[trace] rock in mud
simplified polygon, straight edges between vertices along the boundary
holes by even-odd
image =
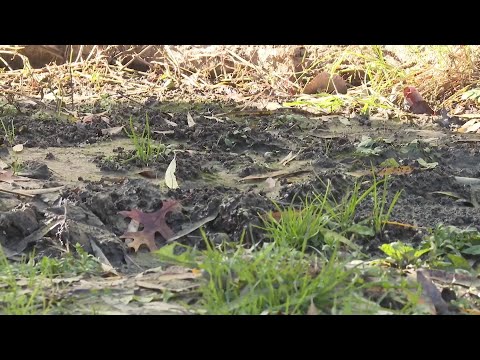
[[[46,164],[41,163],[36,161],[25,161],[22,165],[23,167],[23,171],[18,175],[29,177],[33,179],[38,179],[47,180],[51,178],[52,174],[52,173]]]
[[[23,210],[4,212],[0,213],[0,244],[10,249],[15,249],[17,244],[40,227],[40,225],[37,219],[35,210],[31,208],[27,208]]]

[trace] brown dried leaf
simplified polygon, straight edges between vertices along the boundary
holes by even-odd
[[[119,134],[123,130],[124,126],[119,126],[117,127],[113,127],[101,130],[103,136],[104,135],[115,135]]]
[[[81,122],[84,123],[89,123],[93,122],[95,115],[93,114],[89,114],[87,115],[83,117],[82,116]]]
[[[378,177],[379,176],[398,175],[407,175],[413,172],[414,169],[410,166],[401,166],[397,167],[390,167],[384,168],[377,172]]]
[[[225,121],[217,117],[213,116],[204,116],[204,118],[208,119],[217,120],[215,121],[223,123]]]
[[[434,306],[437,313],[441,315],[449,314],[450,312],[448,308],[448,305],[443,299],[440,292],[430,279],[425,276],[422,271],[417,271],[417,281],[421,284],[423,291],[423,297],[426,302],[430,302]]]
[[[6,182],[11,184],[15,182],[26,181],[30,181],[30,179],[25,177],[17,176],[13,175],[13,172],[9,170],[4,170],[6,171],[0,171],[0,182]]]
[[[178,125],[178,124],[172,121],[165,119],[164,120],[166,123],[167,124],[173,127],[177,127]]]
[[[158,250],[155,241],[155,233],[159,232],[166,241],[175,235],[167,224],[165,217],[167,213],[179,210],[180,204],[174,200],[168,200],[163,202],[162,208],[156,212],[150,213],[145,213],[137,209],[129,211],[121,211],[118,213],[125,217],[128,217],[144,225],[142,231],[129,232],[127,231],[119,238],[128,239],[134,239],[128,246],[133,248],[136,253],[141,245],[146,245],[150,251]]]
[[[289,162],[293,160],[298,154],[294,155],[293,156],[293,151],[290,151],[290,153],[278,162],[284,166]]]

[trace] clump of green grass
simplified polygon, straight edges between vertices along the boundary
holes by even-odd
[[[3,251],[0,246],[0,283],[4,285],[0,289],[0,313],[14,315],[44,314],[48,312],[50,305],[46,298],[42,283],[45,277],[38,274],[34,266],[32,261],[23,262],[15,266],[10,264]]]
[[[241,245],[231,252],[222,251],[214,248],[206,240],[207,248],[204,261],[199,265],[207,273],[208,281],[201,289],[202,298],[201,302],[208,314],[306,314],[309,307],[313,303],[320,313],[330,313],[339,298],[347,297],[355,285],[352,270],[347,270],[334,252],[329,260],[324,260],[315,255],[309,255],[304,252],[291,248],[281,241],[264,244],[260,249],[246,249]]]
[[[390,217],[394,207],[398,201],[402,191],[396,192],[391,200],[388,199],[388,176],[380,180],[373,175],[371,186],[361,192],[361,183],[357,181],[351,189],[338,201],[331,193],[331,182],[326,182],[324,193],[313,193],[310,198],[304,199],[300,210],[290,207],[282,210],[277,204],[277,219],[271,213],[263,217],[264,221],[263,228],[278,242],[285,242],[290,246],[305,252],[307,246],[317,247],[324,251],[331,251],[338,242],[357,252],[359,248],[352,240],[359,238],[370,238],[376,235],[381,236],[383,230]],[[359,222],[354,222],[359,206],[367,200],[371,200],[371,215]]]
[[[402,193],[402,190],[395,193],[389,205],[387,197],[388,193],[388,176],[385,176],[382,180],[378,181],[374,173],[372,173],[374,184],[371,188],[372,194],[373,203],[372,216],[372,221],[375,233],[380,234],[384,229],[386,225],[389,220],[394,207],[398,201]],[[381,193],[378,189],[378,185],[384,184]]]
[[[4,125],[6,124],[0,119],[1,126],[2,126],[4,141],[10,146],[14,146],[16,137],[14,122],[12,118],[11,124]],[[18,174],[21,170],[22,166],[22,162],[19,158],[18,153],[13,152],[12,161],[10,165],[14,175]]]
[[[461,229],[454,226],[447,226],[440,224],[437,227],[431,230],[429,235],[422,240],[421,249],[429,249],[429,263],[433,266],[444,268],[461,268],[469,271],[473,270],[471,262],[480,255],[480,232],[474,228]]]
[[[17,175],[22,171],[23,165],[23,164],[16,154],[13,156],[13,160],[11,164],[11,168],[13,173],[13,175]]]
[[[1,125],[2,125],[3,133],[4,140],[11,146],[13,146],[15,141],[15,128],[14,123],[12,118],[10,126],[9,124],[5,125],[4,121],[0,119]]]
[[[10,263],[0,247],[0,284],[4,284],[0,287],[0,313],[7,314],[25,315],[34,314],[46,314],[51,312],[55,301],[54,294],[58,286],[52,282],[53,278],[74,276],[87,273],[100,273],[100,267],[98,261],[91,255],[87,254],[79,244],[77,244],[75,254],[69,252],[63,259],[57,259],[45,257],[36,262],[33,255],[29,257],[29,261],[25,259],[18,263]]]
[[[358,267],[349,263],[349,257],[343,256],[335,249],[328,259],[318,250],[304,251],[290,247],[283,241],[274,239],[272,243],[265,243],[261,246],[247,249],[240,244],[230,250],[212,247],[208,241],[204,257],[199,266],[206,274],[207,279],[200,289],[201,298],[199,304],[207,314],[233,314],[237,315],[258,314],[400,314],[422,313],[423,309],[419,305],[420,290],[418,285],[400,278],[389,270],[376,267]]]
[[[352,304],[363,298],[362,312],[366,313],[370,310],[374,312],[380,309],[379,303],[366,298],[363,293],[373,286],[384,287],[386,295],[399,292],[404,295],[404,311],[415,308],[411,302],[414,297],[409,285],[403,283],[394,286],[385,281],[366,283],[362,278],[360,269],[345,266],[351,258],[359,255],[361,248],[354,241],[355,237],[371,237],[382,231],[400,194],[398,191],[391,202],[387,201],[387,178],[379,180],[373,176],[373,184],[362,193],[359,182],[338,202],[332,196],[329,181],[324,192],[315,194],[309,199],[304,200],[301,209],[290,207],[284,210],[279,209],[280,217],[270,214],[264,218],[264,229],[272,242],[248,249],[240,245],[233,249],[216,249],[206,240],[207,248],[205,257],[200,266],[208,275],[208,283],[201,288],[203,298],[202,303],[210,314],[259,314],[263,313],[276,314],[306,314],[312,306],[321,314],[346,313],[360,309]],[[362,223],[354,223],[357,207],[369,197],[373,197],[371,217]],[[343,248],[348,251],[338,252]]]
[[[39,273],[45,275],[50,278],[53,278],[59,276],[74,276],[82,274],[94,274],[100,272],[101,270],[98,260],[93,257],[93,255],[87,253],[80,244],[75,244],[75,252],[68,252],[60,259],[45,257],[42,258],[35,264],[38,268]]]
[[[144,164],[148,166],[149,164],[163,154],[165,150],[165,146],[162,144],[155,144],[151,137],[148,114],[146,116],[145,125],[144,129],[142,133],[138,133],[135,129],[132,117],[130,117],[130,132],[125,130],[127,134],[132,141],[135,148],[135,156],[127,161],[130,161],[133,159],[138,159]]]

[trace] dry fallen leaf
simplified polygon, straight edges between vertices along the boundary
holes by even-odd
[[[377,172],[378,177],[379,176],[398,175],[405,175],[409,174],[413,172],[413,168],[410,166],[400,166],[398,167],[388,167],[381,170]]]
[[[440,292],[430,279],[425,276],[422,271],[417,271],[417,281],[421,284],[423,292],[423,300],[430,302],[435,308],[437,314],[442,315],[450,314],[449,308],[447,303],[443,299]]]
[[[179,187],[175,176],[176,166],[176,158],[174,157],[167,168],[165,175],[165,182],[167,186],[171,189],[176,189]]]
[[[290,151],[290,153],[282,159],[281,159],[279,163],[284,166],[297,157],[300,153],[299,151],[297,154],[293,155],[293,151]]]
[[[22,193],[28,195],[39,195],[52,193],[57,192],[63,189],[64,187],[65,186],[60,186],[58,187],[45,188],[33,189],[26,189],[22,190]]]
[[[209,119],[216,120],[218,122],[223,122],[221,123],[225,122],[221,119],[217,117],[213,116],[204,116],[204,118]]]
[[[178,231],[176,235],[170,238],[167,242],[171,242],[181,238],[189,234],[207,223],[213,220],[218,216],[218,212],[215,213],[202,219],[201,219],[188,225],[188,226],[183,228],[182,230]]]
[[[354,177],[359,178],[359,177],[368,176],[372,174],[371,170],[355,170],[357,171],[345,172],[346,176],[347,175]]]
[[[312,297],[311,302],[307,311],[307,315],[319,315],[320,313],[316,306],[315,305]]]
[[[461,126],[457,131],[457,132],[464,133],[472,133],[477,132],[480,128],[480,119],[471,119]]]
[[[179,288],[172,288],[162,284],[154,283],[139,280],[135,283],[140,287],[152,290],[167,291],[175,293],[183,292],[186,291],[191,290],[200,286],[200,284],[190,284],[186,286]]]
[[[15,182],[26,181],[30,181],[31,179],[25,177],[19,176],[15,176],[12,171],[8,170],[4,170],[6,171],[0,171],[0,182],[4,182],[9,183],[11,184]]]
[[[268,102],[268,103],[265,108],[270,111],[271,111],[283,108],[284,107],[280,104],[276,102]]]
[[[195,272],[187,270],[187,271],[179,273],[173,272],[164,272],[161,274],[154,277],[149,277],[147,278],[150,282],[154,280],[158,283],[163,282],[168,282],[174,280],[188,280],[195,279],[201,277],[201,272]],[[141,276],[140,279],[144,280]]]
[[[105,255],[102,250],[96,243],[93,239],[90,239],[90,244],[95,255],[99,261],[102,269],[103,270],[103,274],[102,274],[104,277],[119,276],[118,272],[116,271],[108,259]]]
[[[20,100],[17,102],[21,105],[30,105],[34,106],[38,104],[35,101],[27,99],[22,99],[24,100]]]
[[[193,118],[189,112],[187,114],[187,119],[188,127],[191,127],[195,126],[196,123],[194,122]]]
[[[269,212],[262,214],[259,215],[260,219],[265,222],[268,222],[272,220],[272,219],[276,221],[276,222],[280,222],[282,218],[283,214],[281,211],[275,211],[273,212]]]
[[[103,136],[104,135],[115,135],[119,134],[123,130],[124,126],[119,126],[117,127],[113,127],[101,130]]]
[[[81,122],[84,123],[91,123],[93,120],[95,116],[94,114],[91,114],[87,115],[83,117],[82,116]]]
[[[146,245],[150,251],[158,250],[155,242],[155,233],[159,232],[165,240],[167,240],[174,236],[173,232],[167,224],[165,217],[168,212],[179,211],[180,205],[176,200],[168,200],[163,202],[163,205],[161,209],[152,213],[145,213],[137,209],[129,211],[122,211],[118,212],[125,217],[128,217],[143,225],[143,230],[141,231],[130,232],[128,230],[119,238],[128,239],[134,239],[128,246],[133,248],[136,253],[141,245]]]
[[[173,130],[168,130],[164,131],[153,131],[153,133],[164,135],[168,135],[173,134],[176,132]]]
[[[384,221],[383,223],[387,225],[396,226],[407,228],[416,229],[420,229],[422,228],[414,225],[393,221]]]
[[[175,123],[175,122],[165,119],[163,120],[169,125],[173,127],[177,127],[179,125]]]

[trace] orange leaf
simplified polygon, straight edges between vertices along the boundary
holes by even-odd
[[[405,175],[409,174],[413,172],[413,168],[410,166],[402,166],[398,167],[391,167],[385,168],[377,172],[377,175],[381,176],[392,175]]]

